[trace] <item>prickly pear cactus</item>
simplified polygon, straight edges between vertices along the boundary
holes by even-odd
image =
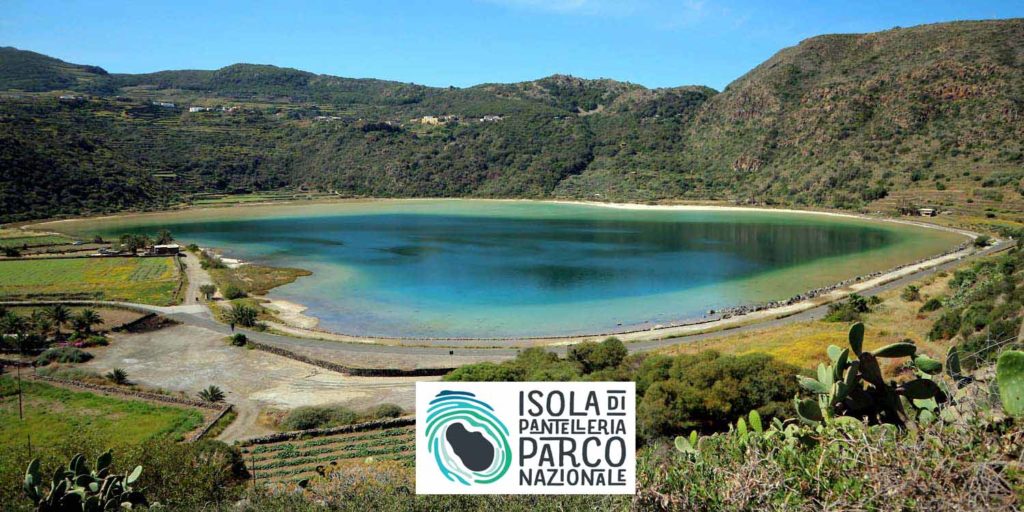
[[[869,424],[883,423],[903,427],[906,419],[933,419],[935,409],[948,398],[946,393],[932,377],[942,372],[943,366],[941,362],[917,351],[917,345],[907,342],[894,343],[871,351],[863,351],[864,325],[856,322],[851,328],[849,334],[850,350],[830,345],[827,350],[831,365],[819,364],[815,377],[797,376],[799,386],[814,395],[811,399],[795,399],[796,416],[804,423],[812,425],[835,422],[838,418],[852,418],[867,420]],[[879,362],[879,358],[909,358],[907,366],[914,370],[916,378],[902,384],[885,381]]]
[[[996,369],[996,380],[1004,411],[1009,415],[1015,417],[1024,417],[1024,352],[1012,350],[1002,353],[998,359]]]

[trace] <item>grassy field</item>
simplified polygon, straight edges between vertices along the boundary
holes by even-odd
[[[68,237],[60,235],[42,235],[38,236],[25,236],[6,238],[0,238],[0,247],[11,247],[18,248],[49,245],[72,243],[72,239]]]
[[[159,305],[172,304],[181,276],[174,261],[171,257],[149,258],[117,258],[39,259],[12,260],[0,262],[0,298],[9,300],[73,298],[103,300],[119,300]]]
[[[23,381],[25,419],[19,421],[17,383],[10,375],[0,378],[0,445],[7,447],[25,446],[27,435],[31,434],[33,445],[54,444],[74,433],[85,431],[93,431],[110,438],[112,443],[127,445],[139,443],[152,437],[167,436],[177,439],[192,431],[202,423],[203,417],[198,410],[109,397],[86,392],[74,391],[38,382]]]
[[[666,348],[663,352],[671,354],[694,353],[706,350],[715,350],[725,353],[741,354],[758,352],[769,354],[783,361],[805,368],[812,368],[820,362],[828,362],[826,349],[831,344],[847,348],[847,337],[850,323],[811,321],[790,323],[782,326],[754,330],[711,340],[685,343]],[[927,334],[935,319],[942,312],[920,313],[919,309],[928,298],[940,295],[946,290],[950,277],[932,276],[917,283],[921,288],[921,300],[908,302],[900,298],[901,289],[887,291],[879,295],[883,302],[872,307],[872,312],[864,315],[865,333],[865,349],[872,349],[909,338],[915,341],[928,354],[942,360],[948,347],[946,342],[938,343],[927,341]]]
[[[415,427],[411,425],[387,429],[366,431],[275,443],[247,446],[242,449],[248,469],[260,479],[275,482],[286,482],[314,476],[316,466],[325,466],[335,462],[372,457],[376,460],[394,460],[409,465],[413,465]]]

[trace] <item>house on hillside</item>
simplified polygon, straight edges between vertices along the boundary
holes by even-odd
[[[161,107],[166,108],[175,108],[176,106],[174,103],[168,102],[152,101],[151,103],[152,105]]]
[[[422,124],[437,126],[445,124],[450,122],[454,122],[458,121],[458,116],[454,115],[443,115],[437,116],[430,115],[421,117],[418,121]]]
[[[918,208],[918,215],[926,217],[933,217],[937,215],[937,210],[934,208]]]
[[[502,116],[498,115],[486,115],[481,118],[480,117],[480,122],[497,122],[503,120]]]

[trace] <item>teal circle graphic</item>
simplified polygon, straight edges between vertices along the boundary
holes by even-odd
[[[505,475],[511,465],[512,455],[508,439],[509,431],[502,421],[495,416],[493,408],[470,392],[443,390],[429,404],[426,420],[426,431],[427,449],[434,457],[440,471],[449,481],[457,481],[464,485],[483,484],[493,483]],[[473,470],[468,467],[462,454],[456,453],[454,448],[448,441],[448,428],[455,428],[457,432],[466,432],[489,443],[493,449],[493,455],[489,465],[483,469]]]

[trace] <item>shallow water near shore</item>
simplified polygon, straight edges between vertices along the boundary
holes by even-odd
[[[400,337],[525,337],[600,333],[647,327],[700,318],[707,310],[786,299],[807,290],[911,262],[946,251],[965,239],[962,235],[907,225],[836,216],[760,211],[629,209],[530,201],[417,200],[413,201],[377,201],[198,210],[75,222],[60,226],[65,231],[114,235],[129,231],[153,233],[160,226],[171,230],[178,239],[220,249],[228,256],[266,264],[310,269],[314,275],[274,290],[270,295],[308,306],[307,314],[319,318],[323,329],[357,335]]]

